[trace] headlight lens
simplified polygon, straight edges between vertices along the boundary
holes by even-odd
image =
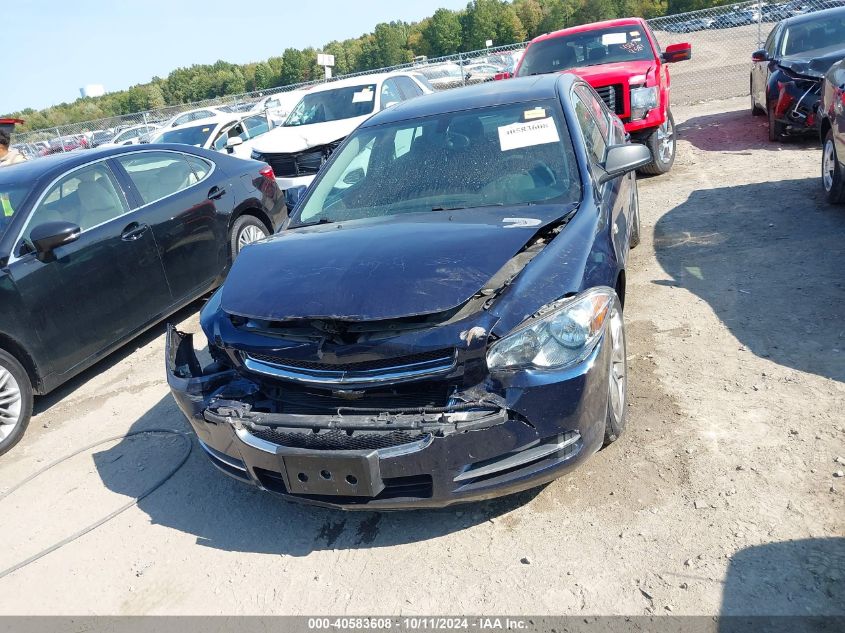
[[[648,87],[633,88],[631,91],[631,118],[634,120],[645,118],[649,111],[658,107],[658,86]]]
[[[615,291],[608,287],[596,287],[576,296],[551,303],[540,310],[535,317],[492,345],[487,352],[487,364],[491,371],[525,368],[548,369],[560,369],[576,364],[588,356],[599,341],[616,295]]]
[[[262,154],[254,149],[251,152],[251,158],[254,160],[263,160]]]

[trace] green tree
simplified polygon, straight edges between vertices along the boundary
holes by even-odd
[[[281,85],[288,85],[302,82],[308,71],[308,62],[303,52],[293,48],[288,48],[283,52],[282,59],[282,67],[280,75],[280,81]]]
[[[425,54],[432,57],[438,57],[453,54],[460,51],[463,38],[462,26],[458,14],[447,9],[438,9],[430,19],[422,31],[422,39],[427,49]]]
[[[538,0],[514,0],[513,4],[513,8],[526,31],[527,38],[532,39],[541,33],[540,28],[543,18],[543,9]]]

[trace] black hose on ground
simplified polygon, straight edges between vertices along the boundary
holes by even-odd
[[[0,572],[1,579],[74,541],[101,526],[138,503],[165,483],[183,466],[192,452],[193,444],[188,434],[170,429],[146,429],[104,439],[79,449],[48,464],[35,472],[8,490],[0,494],[0,501],[7,497],[34,479],[58,465],[80,454],[104,444],[135,436],[149,434],[158,434],[177,435],[182,441],[184,449],[177,465],[168,473],[137,497],[94,523],[22,561]]]

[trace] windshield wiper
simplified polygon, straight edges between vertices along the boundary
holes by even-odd
[[[333,223],[336,221],[326,218],[320,218],[319,220],[312,222],[299,224],[290,228],[298,228],[307,227],[325,224]]]
[[[502,203],[491,203],[489,204],[478,205],[472,206],[462,206],[446,207],[440,206],[432,207],[431,211],[451,211],[483,208],[501,206],[505,205]]]

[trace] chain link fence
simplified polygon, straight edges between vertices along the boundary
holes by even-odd
[[[672,100],[676,105],[749,94],[750,53],[761,47],[775,23],[786,18],[827,8],[845,5],[845,0],[790,0],[786,2],[770,3],[754,0],[687,13],[651,19],[649,23],[662,48],[674,43],[687,42],[693,46],[693,60],[672,65]],[[173,123],[178,115],[206,108],[221,108],[230,112],[262,111],[271,106],[280,117],[293,107],[301,96],[301,91],[326,80],[322,80],[229,96],[155,110],[16,134],[12,142],[31,158],[58,152],[74,151],[113,142],[123,143],[145,141],[160,126]],[[375,69],[334,78],[329,81],[397,70],[411,70],[423,74],[435,89],[440,90],[492,80],[496,73],[513,71],[528,43],[520,43],[433,59],[419,58],[412,63],[386,68]]]

